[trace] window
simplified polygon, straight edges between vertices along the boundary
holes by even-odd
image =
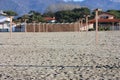
[[[102,16],[99,18],[104,19],[108,19],[110,17],[108,16]]]

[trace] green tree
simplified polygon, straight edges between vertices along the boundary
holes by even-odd
[[[47,12],[42,15],[44,17],[54,17],[55,15],[55,13],[51,12]]]
[[[28,14],[26,14],[20,17],[18,17],[16,21],[19,22],[24,22],[26,20],[24,19],[29,20],[30,18]]]
[[[72,18],[70,16],[72,15],[72,11],[67,10],[65,11],[59,11],[55,13],[55,16],[58,22],[72,22]]]
[[[108,10],[107,12],[111,14],[116,15],[114,16],[118,19],[120,19],[120,10]]]
[[[29,13],[30,17],[29,15],[29,20],[27,21],[32,22],[34,21],[39,22],[44,22],[44,20],[41,14],[41,13],[34,11],[30,11]]]
[[[58,22],[76,22],[79,18],[83,18],[85,14],[86,15],[89,15],[90,13],[90,9],[86,8],[76,8],[72,10],[59,11],[55,13],[55,16]]]
[[[41,14],[41,13],[35,11],[31,11],[27,14],[25,14],[20,17],[17,18],[17,21],[20,22],[24,22],[25,20],[26,18],[27,20],[27,22],[30,23],[34,21],[37,22],[44,22],[44,20]]]
[[[3,12],[6,13],[7,16],[15,16],[19,15],[15,12],[11,10],[8,10]]]

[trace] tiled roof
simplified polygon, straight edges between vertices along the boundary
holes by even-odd
[[[55,20],[55,17],[51,18],[53,17],[46,17],[43,19],[47,21],[51,20]]]
[[[120,19],[98,19],[98,22],[120,22]],[[89,23],[95,23],[97,21],[94,19],[90,20],[89,19]]]

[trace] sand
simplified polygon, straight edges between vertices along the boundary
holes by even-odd
[[[95,45],[95,33],[94,31],[92,32],[53,32],[43,33],[45,32],[37,33],[12,33],[12,37],[10,40],[10,34],[8,33],[0,33],[0,80],[120,80],[120,31],[113,31],[99,32],[99,38],[98,45]]]

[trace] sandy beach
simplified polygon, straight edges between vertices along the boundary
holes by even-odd
[[[36,33],[12,33],[12,37],[10,40],[10,34],[8,33],[0,33],[0,80],[120,80],[120,31],[107,31],[99,32],[99,38],[98,45],[95,45],[95,33],[94,31],[92,32],[50,32],[44,33],[46,32]]]

